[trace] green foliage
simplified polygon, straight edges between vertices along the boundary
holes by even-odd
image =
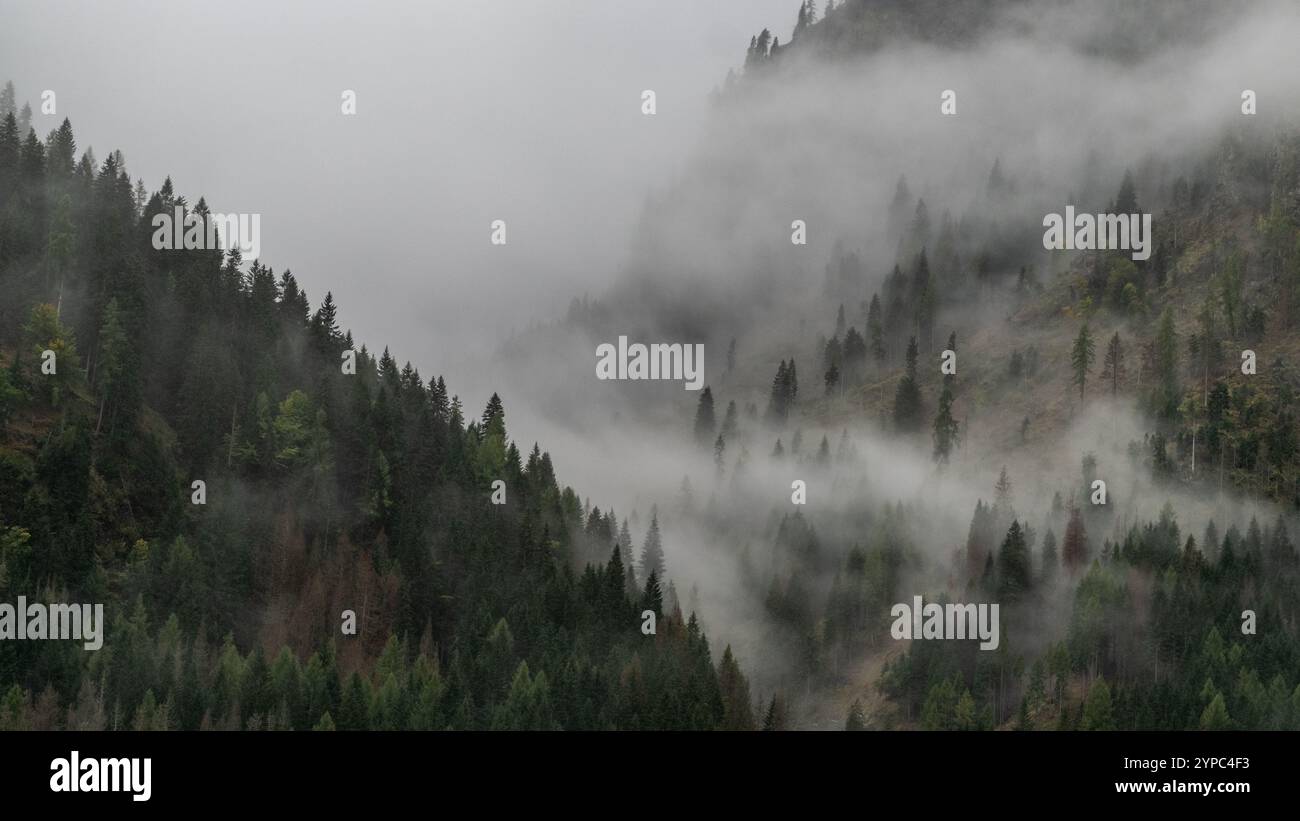
[[[155,194],[139,197],[117,151],[97,165],[88,152],[77,163],[71,125],[65,122],[48,141],[21,139],[13,116],[0,112],[0,347],[14,356],[0,372],[0,590],[59,600],[104,602],[109,625],[103,651],[89,654],[60,642],[0,642],[0,727],[50,729],[562,729],[754,727],[747,681],[732,653],[716,668],[698,621],[667,610],[677,599],[664,569],[661,518],[654,510],[643,550],[648,590],[629,590],[630,570],[614,544],[618,520],[601,512],[586,529],[579,494],[559,483],[549,455],[536,445],[525,460],[509,435],[503,401],[494,393],[480,418],[468,419],[441,377],[425,380],[386,351],[375,359],[341,327],[331,293],[313,311],[295,278],[229,252],[154,250],[150,217],[177,207],[203,218],[207,203],[188,204],[167,179]],[[783,363],[774,394],[783,420],[798,397],[795,364]],[[355,610],[360,633],[335,646],[343,608]],[[638,604],[660,613],[655,636],[641,635]],[[486,490],[496,478],[507,482],[508,504],[493,505]],[[196,479],[206,486],[206,504],[188,504]],[[46,349],[55,352],[55,373],[41,372]],[[339,367],[345,351],[355,353],[355,374]]]

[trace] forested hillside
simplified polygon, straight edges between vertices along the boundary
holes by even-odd
[[[1300,385],[1300,78],[1293,45],[1300,18],[1288,3],[1103,0],[794,0],[790,17],[735,45],[736,67],[715,94],[698,143],[647,197],[624,266],[601,292],[574,296],[566,316],[541,316],[479,363],[492,388],[465,404],[447,383],[351,339],[329,292],[313,304],[294,275],[229,251],[154,249],[151,219],[179,208],[207,219],[208,203],[130,179],[123,154],[82,151],[68,121],[43,138],[9,90],[0,109],[0,600],[105,601],[111,623],[102,651],[64,642],[0,642],[0,727],[324,729],[1300,729],[1300,448],[1293,405]],[[701,384],[596,378],[591,353],[619,339],[702,347]],[[924,601],[1001,607],[997,640],[895,634],[895,607]],[[1052,247],[1043,226],[1064,211],[1131,216],[1151,231],[1126,247]],[[556,176],[554,208],[574,207]]]
[[[153,194],[130,180],[122,154],[80,151],[68,120],[43,139],[29,127],[30,109],[16,110],[10,84],[0,116],[0,601],[104,602],[109,625],[103,649],[90,653],[72,642],[0,642],[0,729],[359,729],[745,728],[755,726],[745,677],[731,653],[712,650],[695,616],[680,612],[657,576],[637,578],[628,526],[559,483],[550,455],[509,439],[503,402],[494,394],[481,414],[468,414],[441,378],[426,379],[385,351],[376,358],[339,328],[330,293],[313,307],[292,273],[215,250],[154,250],[150,218],[178,207],[206,217],[204,199],[191,203],[166,180]],[[654,567],[661,535],[655,517],[643,545]],[[642,634],[644,609],[659,615],[656,634]],[[505,481],[505,504],[492,504],[493,481]],[[355,373],[345,373],[345,355],[356,347]],[[347,610],[356,613],[356,635],[345,633]],[[55,373],[44,372],[45,351],[54,351]]]
[[[777,345],[740,327],[729,343],[726,370],[694,409],[694,435],[717,455],[764,454],[770,471],[831,481],[836,500],[782,522],[774,550],[791,563],[754,584],[812,680],[849,701],[849,725],[938,729],[1165,729],[1300,728],[1300,560],[1294,544],[1300,463],[1293,403],[1300,381],[1293,364],[1300,349],[1300,130],[1276,115],[1261,127],[1247,116],[1193,146],[1153,156],[1134,153],[1123,176],[1086,175],[1055,181],[1081,211],[1154,214],[1150,257],[1138,260],[1127,250],[1093,250],[1064,257],[1043,254],[1041,170],[1014,151],[995,158],[973,190],[943,178],[898,178],[875,226],[839,234],[797,326],[787,321]],[[791,78],[811,70],[809,58],[847,60],[910,40],[963,50],[1031,6],[1051,16],[1070,4],[849,2],[800,5],[793,39],[782,45],[766,30],[751,40],[743,70],[731,78],[720,102],[732,111],[798,102],[808,87]],[[889,645],[890,605],[922,592],[944,601],[1001,603],[1002,645],[981,653],[976,641]],[[1094,16],[1107,24],[1066,36],[1072,46],[1107,61],[1153,60],[1165,46],[1200,40],[1217,12],[1192,4],[1153,4],[1129,9],[1149,29],[1162,22],[1162,36],[1134,48],[1123,38],[1086,39],[1124,22],[1126,11]],[[856,482],[874,502],[878,491],[860,478],[892,469],[858,452],[878,430],[928,454],[934,470],[915,500],[876,512],[848,499]],[[955,504],[942,477],[987,477],[964,539],[931,524]],[[756,115],[760,153],[790,135]],[[863,657],[885,659],[878,680],[852,663]],[[720,540],[736,525],[729,521],[712,532]],[[940,369],[946,351],[960,367]]]

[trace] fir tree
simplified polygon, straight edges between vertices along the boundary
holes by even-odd
[[[1104,358],[1102,378],[1110,381],[1112,385],[1112,395],[1117,397],[1119,382],[1125,377],[1124,356],[1123,346],[1117,331],[1108,342]]]
[[[714,402],[710,387],[706,386],[701,393],[697,408],[694,425],[694,431],[696,440],[701,446],[706,447],[712,444],[717,431],[717,427],[714,408]]]
[[[894,424],[900,432],[911,433],[919,429],[922,416],[921,397],[917,377],[917,348],[916,337],[911,337],[908,348],[905,373],[896,390],[893,414]]]
[[[939,400],[939,409],[935,419],[933,428],[934,448],[933,456],[936,462],[943,464],[948,463],[952,449],[959,443],[958,422],[952,417],[951,408],[953,400],[951,386],[945,382]]]
[[[1071,571],[1077,571],[1088,559],[1088,549],[1085,531],[1080,511],[1077,507],[1071,506],[1069,520],[1062,545],[1062,560],[1065,567]]]
[[[664,554],[662,549],[659,524],[657,518],[657,508],[652,508],[651,521],[643,545],[641,556],[641,573],[646,576],[653,575],[657,577],[662,577],[664,573]]]
[[[1019,521],[1013,521],[999,551],[997,565],[999,595],[1004,601],[1013,602],[1027,592],[1032,587],[1032,576],[1030,556]]]
[[[860,700],[855,699],[850,708],[846,722],[845,731],[862,731],[866,730],[866,720]]]
[[[1071,361],[1074,375],[1073,382],[1079,389],[1081,399],[1083,398],[1085,386],[1089,372],[1095,359],[1095,344],[1090,334],[1088,324],[1084,323],[1072,347]]]

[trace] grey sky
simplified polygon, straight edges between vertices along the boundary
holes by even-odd
[[[423,372],[454,375],[514,327],[555,317],[573,295],[598,291],[615,275],[646,192],[671,180],[706,110],[708,94],[742,58],[749,36],[766,24],[788,38],[796,0],[581,0],[462,2],[114,2],[0,0],[0,80],[13,79],[20,99],[31,102],[39,135],[70,116],[81,148],[123,151],[130,173],[154,191],[167,173],[191,202],[202,194],[214,210],[262,213],[262,258],[278,272],[291,266],[315,304],[331,289],[340,305],[342,324],[371,346],[387,344]],[[509,223],[509,245],[489,245],[489,224],[500,217]],[[656,117],[640,114],[640,93],[648,87],[659,94]],[[340,113],[341,90],[356,90],[358,114],[347,118]],[[38,113],[43,88],[57,92],[57,115]]]

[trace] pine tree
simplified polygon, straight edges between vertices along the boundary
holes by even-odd
[[[505,430],[503,402],[495,391],[490,398],[481,417],[481,430],[485,438],[492,436],[498,436],[504,439],[506,434]]]
[[[762,730],[767,731],[782,731],[788,729],[788,716],[784,701],[779,695],[773,695],[764,718]]]
[[[619,546],[615,544],[605,570],[604,613],[616,624],[627,616],[627,601],[625,595],[625,587],[627,579]]]
[[[694,432],[697,443],[704,447],[708,447],[713,441],[716,434],[716,422],[713,398],[710,387],[706,386],[701,393],[697,408],[694,425]]]
[[[1088,549],[1085,530],[1079,508],[1071,506],[1069,520],[1062,545],[1062,561],[1066,568],[1072,572],[1076,571],[1087,561]]]
[[[1080,396],[1082,400],[1088,374],[1095,359],[1095,344],[1090,334],[1088,324],[1084,323],[1074,343],[1071,356],[1071,361],[1074,374],[1073,383],[1079,387]]]
[[[1112,381],[1112,395],[1117,396],[1119,382],[1125,375],[1123,347],[1118,332],[1115,332],[1107,345],[1106,352],[1104,357],[1102,378]]]
[[[738,410],[735,401],[731,400],[728,404],[720,431],[720,435],[726,438],[731,438],[736,434],[738,425]]]
[[[1201,730],[1210,731],[1218,731],[1231,729],[1232,722],[1223,697],[1221,693],[1217,693],[1201,714],[1199,725]]]
[[[824,377],[825,389],[826,396],[829,396],[835,393],[840,383],[840,371],[837,364],[831,364]]]
[[[995,509],[999,511],[1002,515],[1007,515],[1011,512],[1012,506],[1012,485],[1006,467],[1002,466],[999,477],[995,485]]]
[[[334,343],[339,335],[336,316],[337,310],[332,297],[332,292],[328,292],[313,318],[312,326],[319,348],[323,351],[332,351]]]
[[[1178,377],[1178,336],[1174,326],[1171,308],[1166,307],[1159,320],[1154,349],[1155,368],[1157,381],[1152,394],[1153,408],[1158,415],[1171,416],[1176,412],[1181,392]]]
[[[900,432],[909,433],[916,432],[920,428],[922,416],[921,397],[917,377],[917,348],[916,337],[912,336],[907,351],[905,372],[896,390],[893,417],[896,427]]]
[[[728,730],[755,730],[755,724],[748,683],[742,673],[732,653],[731,647],[727,644],[718,671],[718,684],[721,692],[723,705],[723,717],[719,729]]]
[[[1089,690],[1083,711],[1083,717],[1079,729],[1083,730],[1100,731],[1116,729],[1113,714],[1112,699],[1110,689],[1106,682],[1103,678],[1098,678]]]
[[[884,342],[884,330],[881,303],[878,294],[873,294],[868,311],[867,322],[868,337],[871,353],[878,364],[883,363],[886,353]]]
[[[1140,213],[1134,184],[1131,172],[1126,170],[1116,199],[1110,212],[1117,214],[1135,214]]]
[[[1209,384],[1209,377],[1213,375],[1217,376],[1223,360],[1223,345],[1214,310],[1212,297],[1207,296],[1198,317],[1200,332],[1193,338],[1194,342],[1190,345],[1193,358],[1196,364],[1202,372],[1203,384],[1203,403],[1208,404]]]
[[[1049,582],[1055,578],[1058,569],[1059,559],[1057,553],[1056,538],[1052,530],[1048,528],[1043,540],[1040,576],[1041,582]]]
[[[950,385],[945,381],[939,400],[939,409],[933,425],[934,450],[933,455],[936,462],[947,465],[952,450],[959,442],[958,423],[952,416],[951,409],[953,398]]]
[[[640,611],[651,610],[656,614],[656,618],[662,618],[664,611],[663,595],[657,572],[651,570],[648,575],[645,587],[642,593],[640,604]]]
[[[845,731],[862,731],[866,730],[866,720],[860,700],[855,699],[850,708],[846,722]]]
[[[999,586],[999,597],[1008,602],[1015,601],[1032,587],[1032,574],[1030,558],[1023,532],[1018,521],[1013,521],[999,551],[997,563],[997,571]]]
[[[767,412],[767,418],[770,423],[780,425],[787,421],[790,411],[794,404],[797,394],[797,378],[794,360],[792,358],[788,363],[784,360],[781,361],[772,385],[769,404]]]
[[[126,333],[116,298],[112,298],[105,309],[103,324],[100,330],[100,360],[96,370],[96,379],[100,400],[96,432],[101,429],[105,419],[105,409],[108,408],[109,431],[115,430],[119,409],[133,415],[136,391],[131,389],[130,361],[131,354]],[[123,421],[129,422],[134,420],[129,418]]]
[[[657,507],[652,509],[651,522],[644,541],[641,556],[641,574],[648,576],[652,574],[658,577],[662,577],[664,573],[664,554],[662,549],[660,531],[657,516]]]

